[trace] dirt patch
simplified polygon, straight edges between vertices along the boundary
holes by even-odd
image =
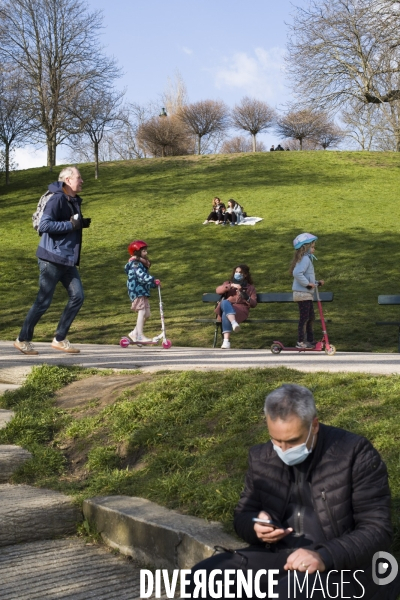
[[[76,420],[95,415],[107,406],[111,404],[126,390],[132,390],[139,384],[152,379],[152,374],[125,375],[110,375],[104,376],[96,375],[76,381],[59,391],[56,395],[56,405],[64,410],[71,412]],[[84,481],[88,475],[86,464],[88,454],[93,445],[100,446],[105,446],[109,445],[108,432],[105,428],[93,438],[82,440],[66,440],[58,446],[67,460],[67,471],[63,479]],[[141,458],[144,451],[137,451],[129,455],[128,446],[123,443],[116,447],[116,453],[119,457],[121,462],[120,467],[136,469],[141,467]]]
[[[126,390],[131,389],[140,383],[151,380],[152,374],[137,374],[135,375],[114,375],[106,376],[96,375],[76,381],[64,388],[56,394],[56,405],[64,410],[73,409],[78,413],[75,417],[80,418],[93,415],[99,412],[106,406],[111,404]]]

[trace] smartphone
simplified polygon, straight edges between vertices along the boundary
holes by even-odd
[[[253,518],[252,521],[258,523],[260,523],[266,525],[275,529],[284,529],[284,527],[280,524],[267,519],[255,518]]]

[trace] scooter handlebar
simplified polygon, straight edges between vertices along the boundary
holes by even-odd
[[[311,290],[320,285],[319,281],[315,281],[314,285],[313,286],[311,285],[306,285],[307,289]]]

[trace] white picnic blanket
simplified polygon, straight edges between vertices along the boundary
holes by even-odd
[[[254,226],[255,224],[264,219],[257,217],[245,217],[247,218],[243,218],[238,224],[239,225],[252,225]]]

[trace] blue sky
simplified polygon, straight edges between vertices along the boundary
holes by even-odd
[[[104,28],[102,38],[106,52],[116,58],[124,73],[117,86],[126,89],[126,100],[143,104],[150,101],[161,101],[160,97],[168,84],[168,78],[173,79],[175,72],[179,71],[186,85],[190,102],[209,99],[223,100],[231,107],[246,95],[264,100],[278,108],[291,99],[291,92],[285,79],[283,58],[288,32],[285,22],[290,22],[293,5],[305,5],[305,0],[232,0],[204,0],[197,2],[190,0],[172,0],[165,2],[158,0],[137,1],[115,0],[89,0],[90,10],[102,10]],[[16,161],[21,169],[45,165],[46,149],[40,149],[33,153],[31,148],[23,148],[16,151]],[[264,135],[262,139],[267,146],[279,140],[272,133]],[[57,163],[62,163],[67,151],[59,146]]]

